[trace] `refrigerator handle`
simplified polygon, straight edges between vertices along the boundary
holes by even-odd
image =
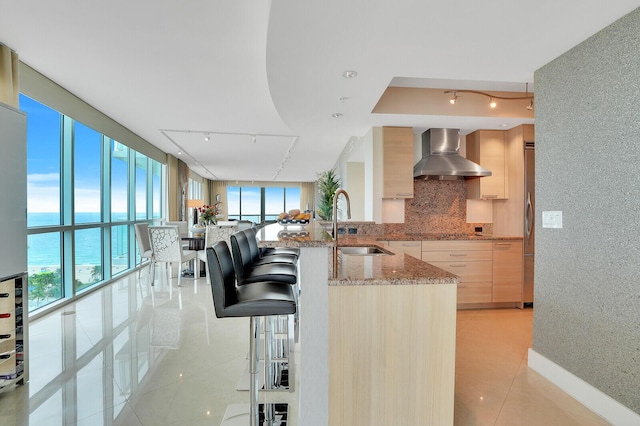
[[[525,222],[527,238],[530,238],[532,230],[533,224],[533,210],[531,200],[531,192],[528,192],[527,195],[526,213],[525,218]]]

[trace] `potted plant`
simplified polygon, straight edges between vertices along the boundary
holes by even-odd
[[[331,169],[318,174],[317,184],[319,195],[319,197],[317,205],[318,209],[316,212],[319,217],[324,220],[332,220],[333,210],[333,198],[336,190],[340,188],[340,179],[337,175],[335,169]]]

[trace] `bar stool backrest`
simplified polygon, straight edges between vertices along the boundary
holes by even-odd
[[[244,235],[248,245],[249,249],[251,262],[256,262],[261,258],[259,249],[255,235],[255,231],[253,231],[253,228],[248,228],[241,231]]]
[[[225,311],[226,307],[236,304],[238,302],[237,298],[233,260],[226,241],[219,241],[212,246],[206,249],[207,257],[207,262],[213,297],[215,311],[218,318],[222,318],[226,316]]]
[[[233,263],[237,280],[239,284],[243,283],[246,271],[250,268],[251,260],[251,253],[248,241],[245,235],[241,230],[230,237],[233,256]]]

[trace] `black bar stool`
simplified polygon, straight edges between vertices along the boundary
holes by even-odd
[[[236,276],[239,285],[243,285],[261,281],[276,281],[292,285],[297,284],[297,269],[296,265],[289,263],[267,262],[254,264],[252,261],[250,245],[244,233],[240,231],[235,234],[231,235],[230,239],[233,255],[233,259]]]
[[[239,231],[229,237],[233,253],[233,262],[237,281],[239,286],[250,285],[255,282],[268,281],[274,281],[291,286],[296,303],[299,295],[298,279],[298,270],[296,265],[291,263],[266,262],[255,264],[252,261],[250,244],[243,231]],[[295,339],[297,326],[299,322],[299,317],[297,313],[293,316],[292,328],[287,321],[285,334],[289,337],[284,341],[277,341],[271,338],[276,327],[276,322],[274,317],[267,318],[265,322],[265,364],[267,371],[265,379],[265,387],[269,389],[275,388],[276,376],[282,373],[273,369],[272,355],[275,351],[288,360],[288,365],[291,366],[291,352],[293,343]],[[277,343],[283,344],[276,346]]]
[[[241,231],[244,235],[249,245],[253,263],[270,263],[274,262],[279,263],[288,263],[297,264],[299,255],[292,252],[282,252],[278,253],[274,252],[263,254],[258,245],[255,231],[252,227]]]
[[[281,255],[279,254],[288,255],[292,255],[298,258],[300,254],[300,249],[295,247],[272,247],[266,248],[267,247],[259,249],[259,253],[261,257],[271,255]],[[243,230],[248,239],[253,238],[256,242],[257,247],[257,236],[255,228],[249,228],[244,230]]]
[[[289,285],[270,281],[254,282],[250,285],[237,286],[232,257],[228,247],[225,241],[219,241],[212,247],[206,249],[207,255],[207,263],[212,290],[215,313],[217,318],[234,317],[250,317],[250,323],[250,426],[258,426],[260,419],[258,400],[258,372],[259,368],[258,337],[258,323],[261,316],[287,315],[294,314],[297,308],[292,289]],[[273,407],[265,408],[265,417],[272,417]]]

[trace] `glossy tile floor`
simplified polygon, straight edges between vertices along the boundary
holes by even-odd
[[[127,425],[219,425],[227,404],[247,402],[248,392],[235,390],[247,364],[248,340],[248,319],[215,319],[210,289],[203,277],[198,280],[185,279],[179,289],[175,280],[160,276],[153,287],[149,287],[144,270],[140,280],[133,274],[31,323],[30,328],[30,382],[0,396],[0,425]],[[532,309],[459,311],[456,366],[455,425],[607,425],[602,420],[535,373],[527,368],[527,350],[531,345]],[[289,426],[297,426],[296,392],[262,392],[261,400],[288,402],[290,410]]]
[[[455,425],[464,426],[480,425],[527,426],[583,426],[610,425],[606,421],[587,409],[527,366],[527,351],[532,345],[533,307],[524,310],[508,309],[458,311],[457,320],[456,387],[454,419]]]

